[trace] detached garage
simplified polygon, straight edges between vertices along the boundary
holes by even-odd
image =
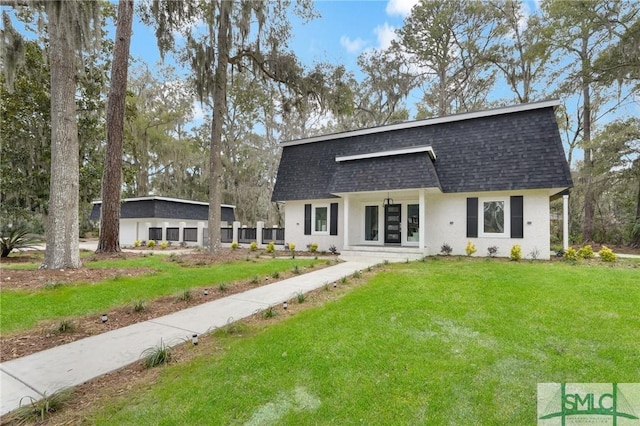
[[[120,224],[120,246],[132,246],[136,240],[145,241],[153,240],[158,241],[166,241],[178,244],[182,243],[195,246],[203,246],[206,239],[208,218],[209,204],[204,202],[163,197],[153,196],[149,197],[129,198],[122,200]],[[235,220],[234,205],[223,205],[221,207],[221,227],[230,227]],[[100,219],[101,201],[94,201],[90,219],[98,223]]]

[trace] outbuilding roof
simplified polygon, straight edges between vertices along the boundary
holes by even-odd
[[[282,143],[283,151],[272,199],[279,201],[333,198],[337,194],[351,192],[423,188],[437,188],[445,193],[552,188],[563,189],[573,186],[553,110],[558,101],[546,101],[423,120],[321,136]]]

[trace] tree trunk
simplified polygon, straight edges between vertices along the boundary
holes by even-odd
[[[79,254],[79,223],[78,219],[79,197],[79,146],[76,115],[75,95],[76,89],[76,53],[66,34],[67,8],[64,1],[50,1],[45,4],[49,28],[49,55],[51,75],[51,170],[45,258],[41,268],[46,269],[77,268],[81,266]]]
[[[218,47],[218,59],[214,79],[214,101],[210,155],[210,168],[211,172],[209,194],[208,234],[209,238],[209,253],[215,253],[221,246],[220,226],[221,218],[221,193],[222,163],[221,159],[222,145],[222,123],[225,116],[226,104],[227,72],[231,40],[230,21],[230,10],[233,4],[228,1],[221,1],[220,6],[220,13],[217,39]]]
[[[96,253],[113,252],[119,252],[120,199],[122,182],[122,160],[124,125],[125,106],[130,42],[132,30],[133,0],[120,0],[118,8],[116,36],[111,74],[111,84],[109,93],[106,122],[107,128],[107,143],[103,176],[100,234]]]
[[[585,187],[584,212],[583,235],[584,242],[593,241],[593,219],[595,208],[595,197],[592,187],[592,175],[593,171],[591,153],[592,153],[591,138],[591,110],[590,87],[589,77],[591,74],[590,63],[588,57],[588,35],[582,39],[582,80],[583,102],[583,114],[584,128],[583,139],[584,161]]]

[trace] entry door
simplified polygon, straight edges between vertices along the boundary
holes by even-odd
[[[392,204],[390,205],[385,205],[385,243],[392,244],[397,244],[401,243],[401,204]]]

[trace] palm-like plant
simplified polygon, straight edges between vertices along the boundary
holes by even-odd
[[[25,228],[12,229],[8,236],[0,237],[0,257],[7,257],[14,250],[20,250],[24,249],[35,248],[35,245],[42,243],[42,238],[34,234],[30,234]]]

